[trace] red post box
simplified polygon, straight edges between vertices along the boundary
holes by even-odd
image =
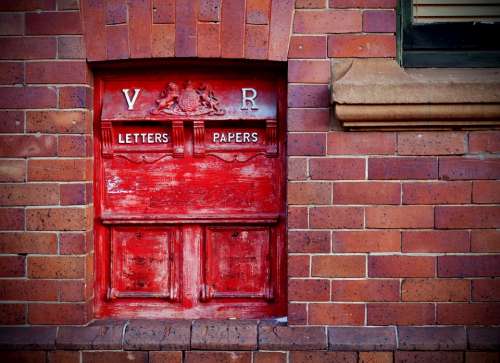
[[[207,318],[256,318],[281,316],[286,313],[285,264],[286,211],[285,206],[285,146],[286,82],[281,69],[277,68],[185,65],[174,64],[151,70],[99,73],[96,78],[95,149],[96,317]]]

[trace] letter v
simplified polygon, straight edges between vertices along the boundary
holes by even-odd
[[[126,99],[126,101],[128,105],[128,110],[133,110],[134,106],[140,91],[140,89],[134,89],[134,94],[132,98],[132,100],[130,100],[129,89],[122,89],[122,93],[123,92]]]

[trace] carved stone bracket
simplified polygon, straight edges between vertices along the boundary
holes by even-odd
[[[194,134],[194,155],[197,156],[203,156],[205,153],[205,130],[204,121],[195,121],[193,122]]]
[[[113,156],[113,150],[112,127],[111,122],[102,122],[101,127],[102,149],[102,156],[108,158]]]
[[[184,146],[185,142],[184,131],[184,122],[182,121],[176,120],[172,122],[173,145],[173,156],[176,157],[183,157],[184,155]]]
[[[277,121],[275,120],[266,120],[266,156],[271,157],[276,157],[278,156],[277,133]]]

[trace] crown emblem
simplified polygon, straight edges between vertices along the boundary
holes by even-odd
[[[216,97],[212,88],[208,83],[202,83],[198,88],[194,88],[191,81],[187,81],[184,89],[180,90],[179,86],[174,82],[169,82],[165,88],[161,91],[160,96],[156,101],[156,106],[151,112],[152,115],[165,114],[183,116],[214,115],[225,115],[225,110],[220,105],[218,98]]]

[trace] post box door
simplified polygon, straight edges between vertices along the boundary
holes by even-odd
[[[257,318],[283,316],[286,311],[284,249],[285,243],[285,81],[283,69],[274,67],[184,65],[177,63],[161,68],[131,72],[104,72],[97,76],[95,131],[95,146],[96,302],[96,316],[103,317],[227,318],[236,317]]]

